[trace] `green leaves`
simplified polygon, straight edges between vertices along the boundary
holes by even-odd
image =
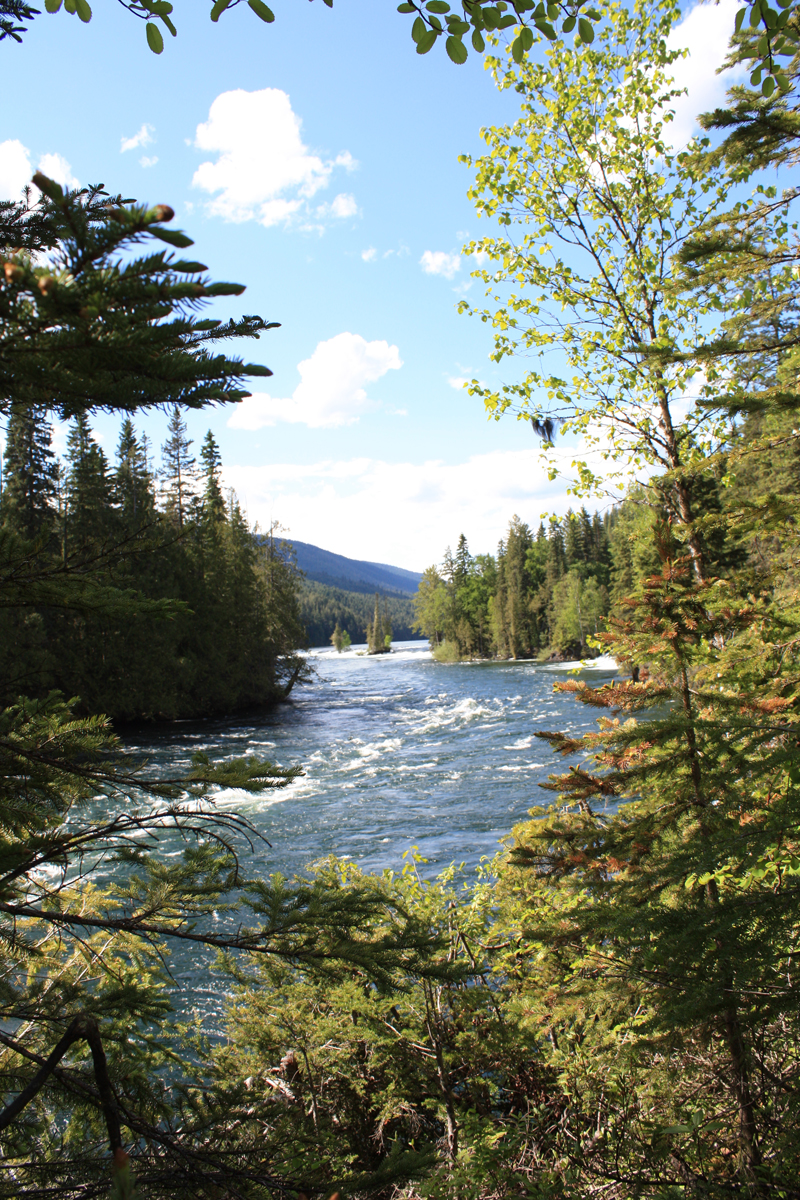
[[[183,233],[179,231],[171,230],[167,230],[153,225],[149,227],[149,233],[157,239],[177,248],[185,248],[193,244],[193,240]]]
[[[161,54],[164,47],[163,36],[155,23],[147,21],[146,26],[146,36],[148,45],[152,52],[156,54]]]
[[[201,273],[207,271],[208,267],[204,264],[197,262],[185,260],[179,260],[170,264],[170,268],[173,272],[190,274],[197,273]]]
[[[415,16],[410,33],[419,54],[428,53],[440,37],[444,38],[446,52],[451,61],[460,65],[466,61],[469,51],[463,39],[469,34],[472,47],[479,54],[486,50],[485,31],[500,33],[518,27],[510,45],[512,60],[521,65],[539,37],[554,43],[559,36],[555,22],[562,16],[561,34],[569,34],[578,27],[577,43],[590,43],[594,37],[594,26],[602,17],[596,9],[584,7],[589,0],[580,0],[562,5],[555,3],[536,3],[532,0],[515,0],[511,5],[505,0],[495,3],[483,3],[479,0],[462,0],[462,15],[452,12],[452,5],[442,0],[429,0],[428,4],[401,3],[397,11],[402,14]]]
[[[414,17],[411,34],[418,54],[427,54],[439,39],[443,39],[446,53],[451,62],[461,66],[468,57],[467,35],[474,51],[482,55],[486,50],[485,31],[501,33],[519,27],[511,42],[512,59],[520,65],[538,37],[554,43],[559,36],[558,21],[561,35],[575,34],[577,43],[590,43],[594,37],[594,26],[602,20],[599,12],[586,6],[589,0],[563,0],[546,3],[533,0],[498,0],[497,4],[482,0],[463,0],[455,6],[447,0],[405,0],[397,6],[397,13]],[[133,15],[145,19],[146,42],[153,53],[161,54],[165,45],[157,20],[175,37],[178,33],[172,19],[173,5],[166,0],[120,0]],[[45,0],[45,9],[53,14],[62,8],[86,22],[92,18],[88,0]],[[276,15],[263,0],[247,0],[248,7],[263,23],[272,24]],[[210,20],[216,24],[225,12],[240,0],[213,0],[210,10]],[[328,8],[332,7],[333,0],[322,0]],[[15,4],[23,0],[8,0]]]
[[[262,0],[248,0],[248,5],[251,9],[260,19],[266,23],[272,23],[275,19],[273,12]]]
[[[461,39],[455,36],[451,36],[446,39],[446,50],[449,57],[455,64],[462,64],[467,61],[468,52]]]

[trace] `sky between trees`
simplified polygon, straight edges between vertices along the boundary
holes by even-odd
[[[99,182],[136,199],[170,203],[213,275],[248,285],[240,300],[215,304],[214,316],[257,312],[283,326],[263,337],[253,358],[272,367],[275,377],[244,405],[187,418],[196,450],[209,423],[222,447],[226,483],[236,488],[251,519],[281,521],[295,537],[344,554],[420,569],[463,531],[475,551],[489,550],[514,511],[530,523],[570,505],[562,483],[548,484],[531,431],[511,420],[487,424],[481,403],[461,390],[461,380],[477,376],[496,385],[509,375],[488,362],[489,330],[454,312],[459,297],[479,298],[459,249],[466,239],[488,232],[465,196],[472,174],[457,162],[458,153],[480,153],[479,127],[514,120],[515,95],[497,92],[477,56],[458,69],[441,57],[417,58],[401,17],[369,0],[353,0],[330,11],[320,5],[289,5],[272,27],[263,26],[241,7],[213,28],[207,20],[182,21],[180,36],[157,58],[149,53],[130,17],[116,5],[99,8],[88,27],[61,14],[36,19],[22,46],[3,45],[5,92],[18,98],[0,116],[0,196],[12,198],[37,166],[64,182]],[[737,4],[690,8],[676,37],[694,46],[677,77],[691,90],[673,124],[676,144],[691,136],[694,114],[715,104],[732,80],[716,78]],[[109,452],[117,441],[118,418],[99,418],[96,431]],[[156,446],[162,442],[167,418],[151,413],[142,427]],[[56,448],[65,445],[65,430],[56,430]]]

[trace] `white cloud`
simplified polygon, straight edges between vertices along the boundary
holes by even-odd
[[[234,486],[251,519],[266,524],[272,516],[290,529],[289,535],[352,557],[391,562],[417,571],[441,559],[448,542],[453,547],[463,531],[473,553],[494,551],[514,512],[536,528],[543,512],[563,512],[576,502],[566,495],[566,485],[560,481],[550,483],[539,459],[539,448],[532,438],[528,448],[475,455],[463,462],[393,462],[363,458],[341,461],[328,460],[302,466],[295,463],[231,467],[224,472],[226,486]]]
[[[50,153],[42,156],[38,164],[38,169],[50,178],[65,187],[76,189],[79,185],[79,181],[74,175],[68,161],[61,155],[57,153]]]
[[[153,140],[154,128],[145,122],[136,134],[129,138],[121,138],[121,153],[139,148],[143,148],[152,143]]]
[[[459,254],[449,254],[443,251],[433,251],[426,250],[419,261],[425,273],[443,276],[451,280],[460,268],[461,260]]]
[[[17,139],[0,142],[0,199],[7,200],[18,200],[23,188],[30,182],[33,172],[29,152]]]
[[[25,186],[31,182],[33,171],[30,151],[19,140],[13,139],[0,143],[0,199],[11,200],[19,200]],[[57,153],[48,153],[41,156],[37,169],[63,186],[71,188],[77,187],[79,182],[72,172],[70,164],[63,156]]]
[[[139,161],[140,166],[144,168],[149,168],[154,166],[159,162],[158,156],[142,156]]]
[[[459,377],[449,377],[448,382],[451,387],[458,390],[461,390],[471,381],[466,377],[457,376]]]
[[[719,0],[717,4],[697,3],[672,30],[668,39],[668,48],[672,50],[686,48],[689,52],[686,56],[677,60],[671,69],[676,88],[687,88],[687,94],[673,101],[674,119],[664,132],[675,152],[682,149],[698,131],[696,118],[699,113],[710,110],[724,102],[726,90],[743,77],[744,68],[724,72],[722,76],[715,74],[727,56],[729,40],[733,32],[735,17],[740,5],[739,0]]]
[[[344,332],[318,344],[312,356],[298,365],[301,381],[290,399],[277,398],[265,393],[256,393],[238,405],[227,423],[232,428],[255,430],[281,421],[306,424],[311,427],[330,427],[350,424],[376,405],[368,397],[363,385],[379,380],[388,370],[399,369],[402,365],[397,346],[379,340],[368,342],[360,335]]]
[[[203,162],[194,173],[192,185],[214,195],[208,206],[211,213],[231,221],[257,220],[265,226],[285,222],[303,210],[308,211],[308,200],[328,185],[335,169],[353,170],[357,165],[349,151],[327,161],[309,151],[301,137],[301,120],[292,109],[289,95],[280,89],[266,88],[252,92],[238,89],[220,94],[211,105],[208,121],[197,126],[195,144],[199,149],[216,153],[216,160]],[[334,216],[352,215],[357,209],[353,198],[342,193],[327,207]]]
[[[375,247],[371,247],[361,252],[361,257],[364,262],[374,262],[377,256],[377,251]]]
[[[358,207],[353,194],[341,193],[335,197],[331,205],[332,214],[337,217],[344,218],[351,216],[356,215],[358,211]]]
[[[352,194],[342,193],[335,197],[332,202],[318,207],[315,214],[318,217],[322,217],[331,216],[335,218],[346,218],[358,214],[358,206],[354,196]]]

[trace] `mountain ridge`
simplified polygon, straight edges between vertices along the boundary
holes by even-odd
[[[310,543],[288,539],[294,548],[297,564],[309,580],[346,591],[365,594],[377,591],[400,596],[411,596],[416,593],[422,574],[387,564],[363,560],[356,560],[327,551]]]

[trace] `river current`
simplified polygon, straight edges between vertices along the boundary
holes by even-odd
[[[219,803],[245,814],[272,845],[259,844],[247,864],[248,874],[295,873],[326,854],[348,857],[369,871],[401,866],[403,852],[417,845],[431,875],[454,861],[470,866],[498,851],[502,839],[533,805],[546,803],[549,795],[536,786],[559,766],[548,745],[534,736],[537,730],[563,730],[574,734],[594,727],[595,714],[567,695],[553,694],[553,684],[560,679],[582,677],[598,682],[614,677],[614,661],[601,658],[587,668],[578,664],[540,665],[529,661],[441,664],[433,661],[426,642],[398,643],[391,654],[369,657],[357,646],[341,654],[327,648],[308,653],[317,677],[294,692],[289,702],[254,718],[174,724],[165,730],[125,739],[130,748],[171,773],[190,764],[192,753],[202,749],[215,759],[254,754],[284,766],[300,765],[306,773],[285,789],[257,797],[235,792],[221,793]]]
[[[586,678],[598,683],[614,678],[614,661],[600,658],[587,668],[578,663],[541,666],[533,662],[435,663],[425,642],[397,643],[391,654],[369,657],[359,645],[341,654],[326,648],[308,653],[316,677],[293,693],[290,701],[266,713],[222,721],[180,722],[145,733],[128,733],[123,740],[136,757],[147,759],[153,772],[178,773],[200,749],[216,760],[253,754],[284,766],[300,765],[305,773],[286,788],[256,797],[240,792],[221,792],[216,802],[247,817],[271,845],[258,841],[242,864],[248,877],[300,873],[317,859],[330,854],[355,861],[363,870],[401,869],[404,853],[415,846],[426,861],[419,869],[431,877],[453,862],[469,868],[497,853],[503,840],[533,805],[546,803],[551,795],[537,787],[560,765],[548,744],[534,737],[537,730],[560,730],[574,734],[594,728],[594,714],[567,695],[553,694],[557,679]],[[171,955],[175,1007],[182,1016],[196,1015],[209,1036],[220,1036],[226,981],[208,969],[213,954],[178,945]],[[180,848],[162,844],[162,852],[171,858]]]

